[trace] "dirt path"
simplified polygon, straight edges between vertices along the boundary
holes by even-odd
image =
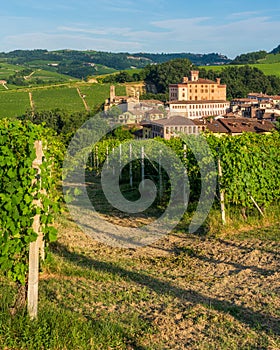
[[[29,76],[24,76],[24,80],[28,80],[29,79],[34,75],[35,71],[33,71],[33,72],[28,75]]]
[[[90,110],[89,106],[88,106],[86,101],[85,99],[85,95],[83,95],[78,87],[77,86],[77,91],[79,95],[82,100],[86,110],[87,111],[89,112]]]
[[[33,99],[32,94],[33,93],[29,92],[29,98],[31,110],[32,110],[32,114],[34,114],[35,107]]]

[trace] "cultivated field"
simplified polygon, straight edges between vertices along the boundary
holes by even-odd
[[[17,90],[7,90],[0,84],[0,118],[20,116],[24,114],[26,111],[31,109],[29,94],[31,92],[35,110],[49,110],[58,108],[70,112],[74,112],[85,111],[85,106],[77,91],[78,87],[82,94],[86,96],[85,99],[90,109],[94,111],[96,107],[100,107],[109,96],[110,90],[110,84],[91,84],[74,82],[70,84],[52,85],[47,87],[33,88],[28,88]],[[124,85],[116,85],[116,93],[120,95],[125,95],[126,90]]]
[[[61,88],[44,89],[36,90],[32,91],[33,100],[34,102],[35,110],[50,110],[58,108],[70,112],[75,112],[79,111],[84,110],[84,106],[81,99],[78,94],[76,88],[72,87],[71,88],[65,87],[59,87]]]
[[[0,92],[0,118],[7,117],[14,117],[19,116],[23,114],[29,109],[30,109],[30,105],[28,93],[23,91],[3,91],[5,92]]]
[[[0,61],[0,79],[8,80],[6,79],[11,75],[15,74],[15,73],[24,69],[25,67],[17,65],[8,64]]]
[[[273,75],[280,76],[280,62],[277,62],[277,63],[251,64],[250,65],[250,66],[255,67],[261,70],[264,74],[269,75]],[[204,66],[199,68],[204,68],[207,70],[220,71],[224,69],[226,67],[232,67],[237,66],[235,67],[239,67],[242,65],[230,65],[226,66]]]

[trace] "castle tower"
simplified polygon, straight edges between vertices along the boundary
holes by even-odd
[[[115,87],[116,86],[112,85],[110,87],[110,100],[111,104],[115,99],[115,95],[116,97],[115,92]]]
[[[191,81],[193,82],[198,81],[199,77],[199,71],[191,71]]]

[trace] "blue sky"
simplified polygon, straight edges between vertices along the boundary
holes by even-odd
[[[67,48],[74,49],[88,49],[117,52],[188,52],[201,53],[218,52],[233,57],[241,53],[262,49],[269,51],[280,44],[280,4],[274,0],[261,1],[257,0],[226,0],[222,1],[212,0],[203,1],[163,0],[99,0],[47,0],[10,0],[2,3],[0,10],[1,27],[0,42],[0,51],[10,51],[16,49],[27,49],[42,48],[50,50]]]

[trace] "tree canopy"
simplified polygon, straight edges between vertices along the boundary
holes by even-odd
[[[144,68],[144,73],[145,79],[144,79],[149,91],[149,86],[151,91],[147,92],[154,92],[152,86],[154,87],[157,93],[168,93],[169,84],[176,83],[180,82],[184,76],[189,76],[191,70],[194,68],[191,62],[187,59],[176,59],[156,65],[149,65]]]

